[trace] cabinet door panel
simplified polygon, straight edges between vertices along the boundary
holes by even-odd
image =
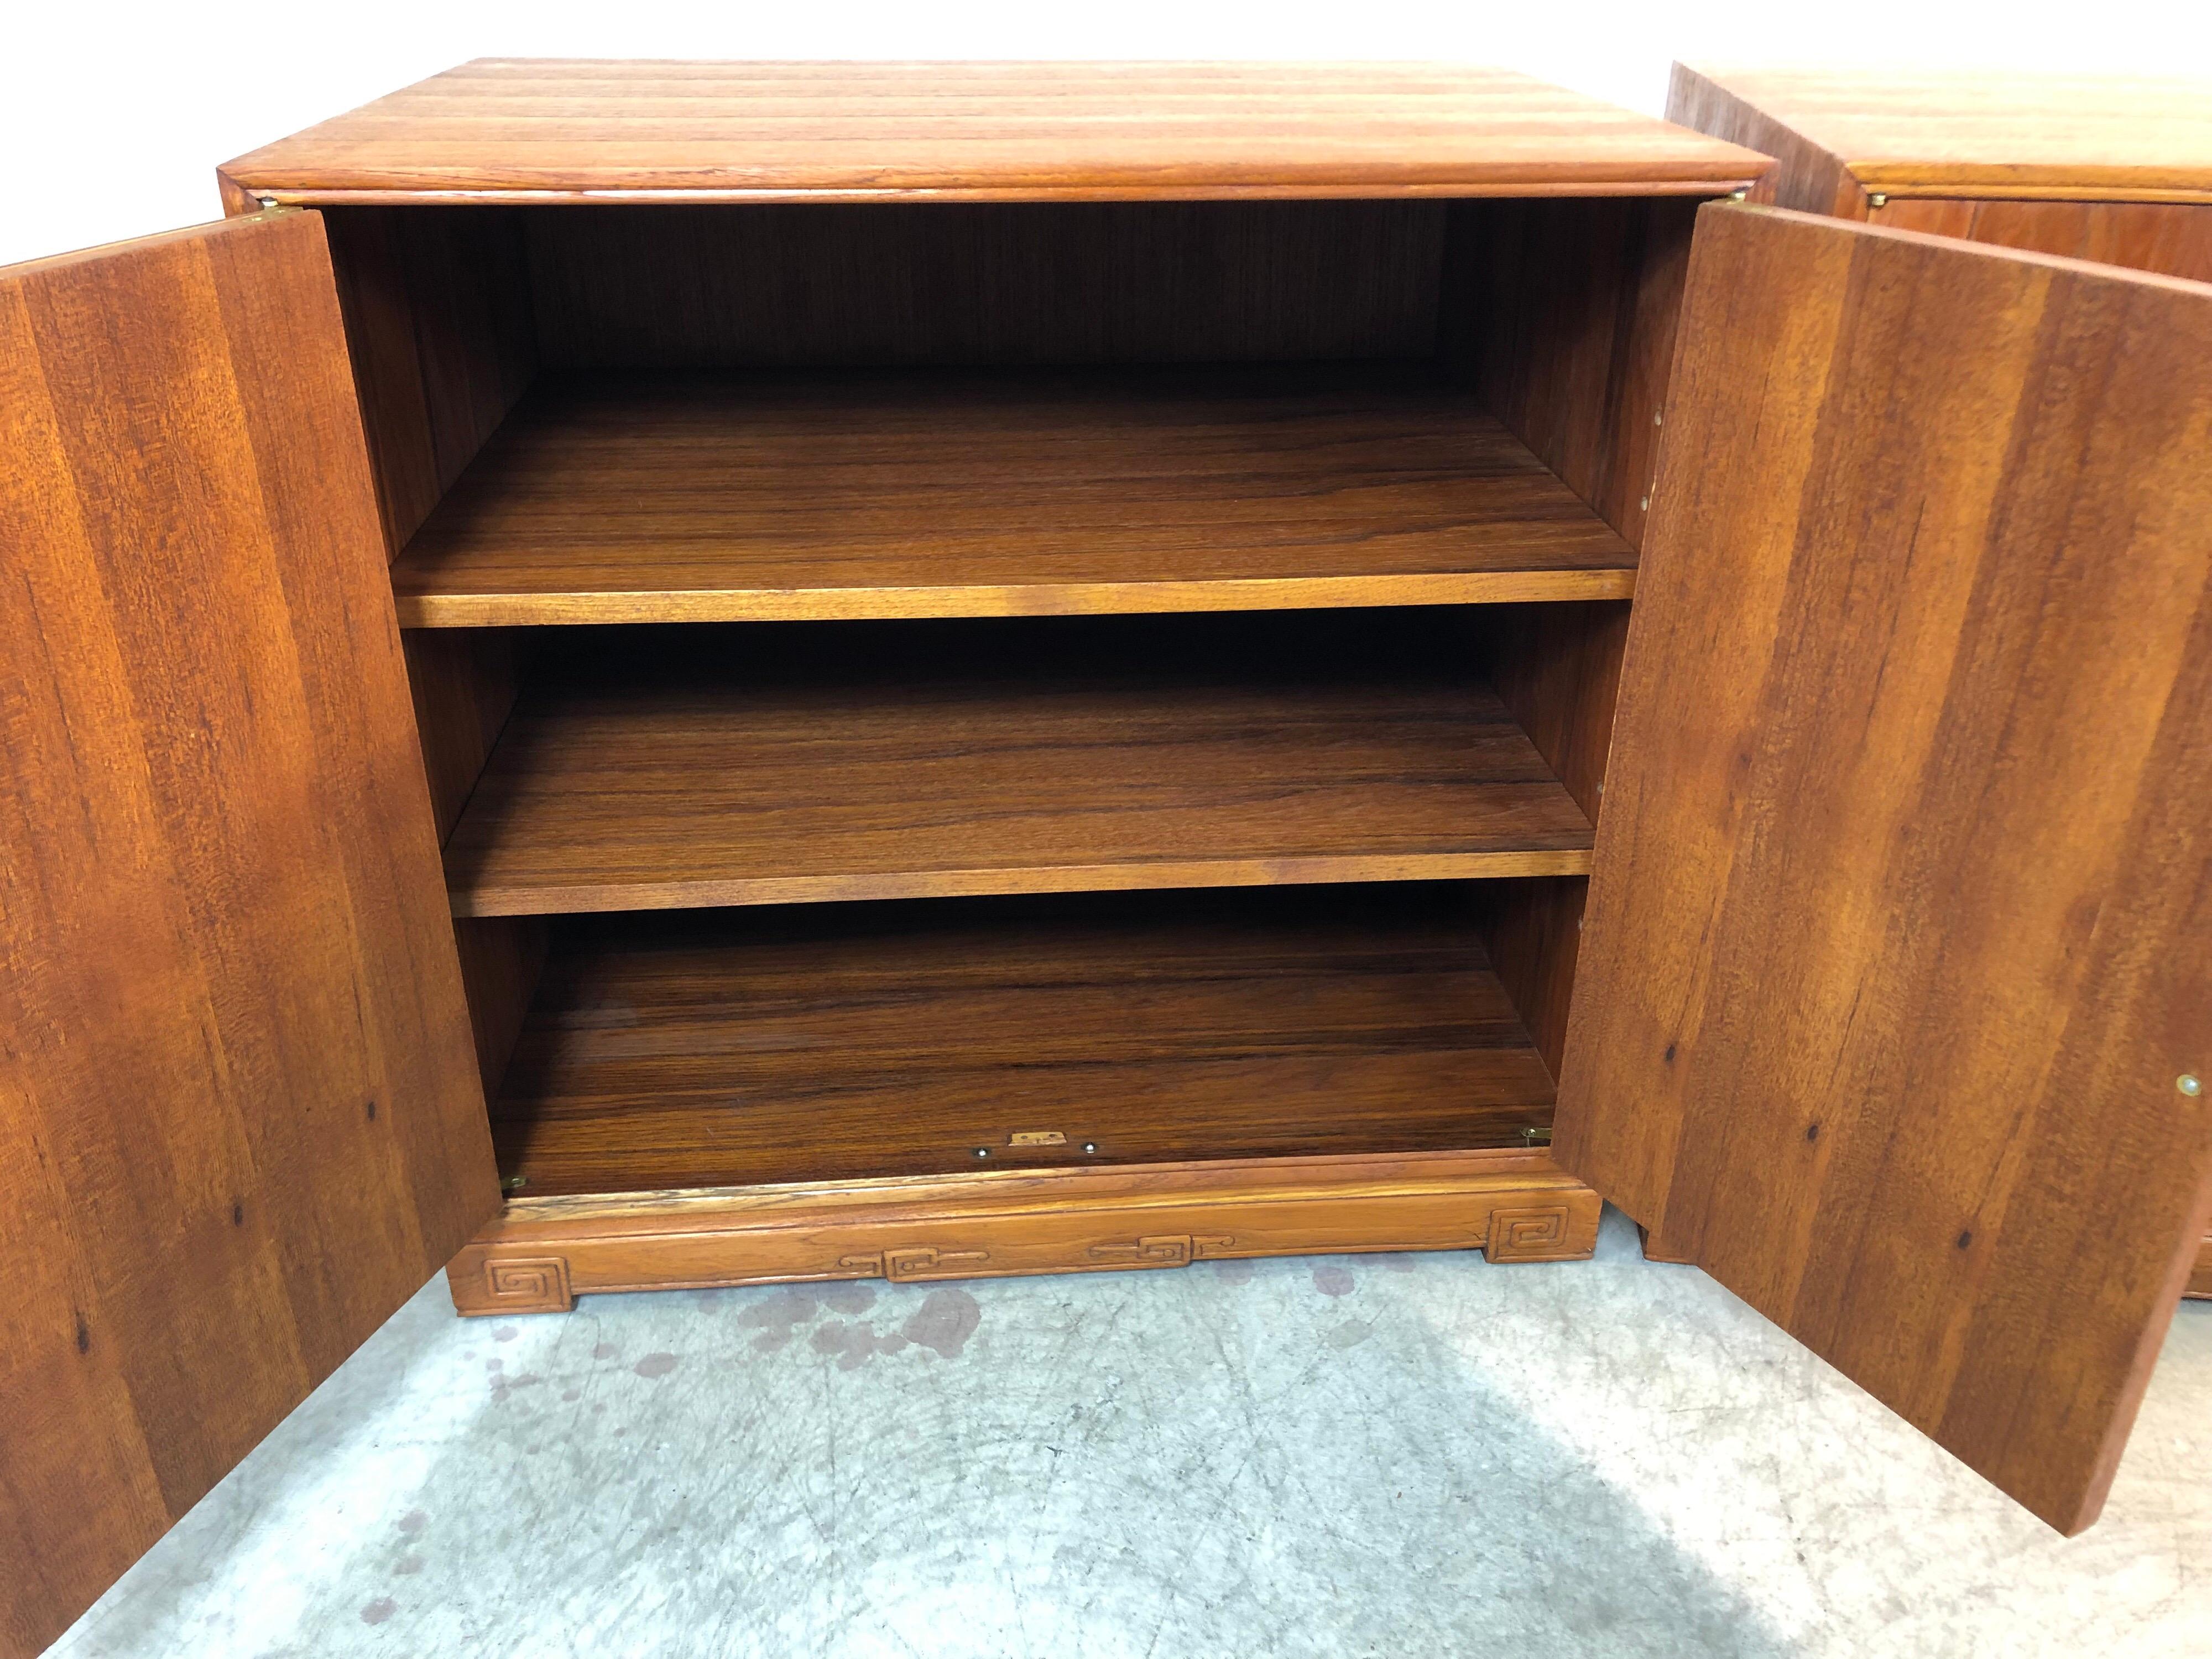
[[[494,1170],[368,467],[320,220],[290,213],[0,271],[0,727],[8,782],[0,807],[0,1161],[9,1181],[8,1265],[0,1295],[0,1653],[37,1652],[422,1282],[498,1207]]]
[[[1657,489],[1632,623],[1558,1109],[1557,1160],[2057,1528],[2074,1531],[2095,1518],[2212,1204],[2212,1098],[2180,1082],[2212,1070],[2212,287],[1766,210],[1707,208],[1695,240]]]

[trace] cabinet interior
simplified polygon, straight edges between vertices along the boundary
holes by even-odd
[[[340,208],[326,210],[502,1175],[530,1196],[1075,1164],[1540,1145],[1548,1126],[1621,647],[1694,203],[1668,198],[1149,204]]]

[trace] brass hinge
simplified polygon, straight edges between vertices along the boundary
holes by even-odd
[[[300,212],[303,210],[296,204],[281,203],[271,196],[257,196],[256,199],[259,205],[258,216],[266,218]]]
[[[1530,1147],[1550,1146],[1553,1139],[1553,1129],[1549,1127],[1525,1127],[1520,1131],[1525,1145]]]

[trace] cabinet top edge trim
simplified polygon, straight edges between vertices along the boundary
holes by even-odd
[[[2212,172],[2174,177],[2140,170],[1958,166],[1932,167],[1915,162],[1851,161],[1844,168],[1863,191],[1899,198],[1914,198],[2187,205],[2212,204]]]
[[[978,204],[1196,202],[1260,200],[1562,198],[1644,196],[1719,198],[1755,186],[1759,175],[1723,172],[1709,177],[1630,178],[1507,178],[1385,182],[1352,180],[1243,183],[1203,182],[1153,186],[1110,183],[1029,185],[961,184],[878,186],[847,185],[691,187],[645,186],[519,186],[496,184],[413,182],[334,183],[319,179],[238,171],[225,169],[240,188],[266,201],[301,207],[434,206],[738,205],[773,204],[945,203]]]

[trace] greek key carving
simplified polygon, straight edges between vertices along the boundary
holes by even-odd
[[[485,1286],[489,1298],[502,1310],[519,1312],[538,1311],[569,1311],[574,1304],[565,1258],[518,1259],[493,1257],[485,1263]]]
[[[1555,1260],[1568,1253],[1569,1211],[1564,1205],[1520,1208],[1499,1208],[1492,1211],[1485,1255],[1492,1262]]]
[[[887,1249],[883,1255],[883,1277],[896,1283],[937,1278],[973,1276],[969,1270],[989,1261],[987,1250],[943,1251],[931,1246]]]
[[[1177,1266],[1188,1264],[1193,1255],[1193,1239],[1188,1235],[1148,1237],[1129,1243],[1099,1244],[1090,1247],[1088,1254],[1093,1261],[1127,1262],[1132,1265],[1157,1266]]]

